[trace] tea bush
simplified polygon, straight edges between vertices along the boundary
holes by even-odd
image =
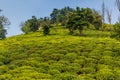
[[[7,38],[8,39],[2,40],[0,42],[0,80],[120,80],[120,43],[118,40],[112,39],[110,38],[110,34],[109,32],[101,31],[86,30],[85,32],[85,36],[69,35],[67,30],[66,29],[62,29],[55,34],[55,32],[51,30],[51,32],[49,36],[45,36],[39,31],[34,33],[24,34]]]

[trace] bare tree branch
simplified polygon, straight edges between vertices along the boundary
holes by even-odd
[[[105,18],[105,5],[104,0],[101,7],[102,7],[102,30],[104,28]]]
[[[104,20],[105,15],[105,5],[103,0],[102,7],[102,20],[104,25],[105,19]]]
[[[116,4],[119,11],[120,13],[120,0],[116,0]]]
[[[112,22],[111,15],[112,17],[111,13],[112,15],[112,10],[111,10],[108,8],[106,8],[107,18],[110,25],[110,29],[112,30],[112,29],[111,20]]]

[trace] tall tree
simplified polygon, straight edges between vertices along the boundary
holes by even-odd
[[[119,11],[120,13],[120,0],[116,0],[116,4]]]
[[[66,23],[68,18],[68,15],[70,12],[74,12],[74,9],[69,7],[69,6],[65,7],[60,10],[60,12],[61,17],[59,21],[64,27]]]
[[[61,9],[55,9],[57,8],[53,9],[53,10],[51,14],[50,13],[52,23],[58,24],[59,23],[60,23],[64,26],[65,25],[67,20],[67,14],[68,16],[69,12],[73,12],[75,10],[69,7],[65,7]]]
[[[75,12],[71,12],[68,17],[67,26],[67,27],[69,30],[71,34],[75,31],[73,30],[79,30],[80,35],[83,35],[83,32],[84,26],[88,26],[90,22],[91,23],[93,19],[92,12],[93,11],[89,8],[82,8],[76,7],[76,8]]]
[[[59,9],[54,8],[51,14],[50,13],[52,23],[57,23],[58,22],[57,19],[60,13]]]
[[[114,30],[114,31],[111,35],[112,38],[116,38],[116,39],[120,40],[120,23],[118,22],[117,22],[113,25],[114,27],[113,26]]]
[[[0,15],[0,39],[2,39],[6,38],[7,30],[6,31],[5,26],[10,25],[10,22],[7,17],[6,17],[2,15],[1,17]],[[2,11],[0,8],[0,13]]]
[[[111,11],[109,8],[106,8],[107,18],[110,25],[110,30],[112,30],[112,26],[111,22],[112,18],[111,20],[112,9]]]
[[[22,26],[21,30],[25,33],[32,32],[34,32],[38,30],[39,28],[39,26],[37,18],[34,16],[32,16],[32,19],[29,19],[26,21],[25,22]]]
[[[93,20],[94,19],[92,14],[92,10],[89,8],[81,8],[81,10],[78,6],[76,9],[77,15],[80,17],[78,18],[77,16],[77,20],[79,21],[76,21],[76,25],[78,30],[79,30],[80,35],[83,35],[83,30],[85,26],[89,26],[90,22],[91,24]]]
[[[102,29],[104,27],[105,19],[105,4],[103,0],[102,7]]]
[[[68,19],[66,24],[66,28],[68,28],[71,35],[72,34],[74,33],[74,28],[75,30],[74,26],[76,21],[75,20],[76,13],[72,13],[72,12],[68,14]]]
[[[94,18],[92,23],[94,26],[96,30],[98,30],[102,27],[103,29],[102,24],[102,17],[99,13],[99,12],[94,9],[92,10],[93,14],[92,12],[93,16],[93,18]]]
[[[116,4],[119,11],[120,13],[120,0],[116,0]],[[120,22],[120,16],[118,16],[118,22]]]
[[[111,36],[112,38],[116,38],[116,39],[120,40],[120,17],[118,15],[118,21],[114,26],[113,24],[114,28],[113,27],[114,31],[114,32]],[[120,0],[116,0],[116,4],[119,12],[120,12]]]
[[[49,18],[50,17],[44,17],[42,22],[41,25],[43,29],[43,33],[44,35],[48,35],[50,32],[51,22]]]

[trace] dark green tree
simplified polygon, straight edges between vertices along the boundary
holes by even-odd
[[[114,31],[113,33],[112,31],[111,37],[113,38],[117,38],[115,39],[120,40],[120,23],[118,21],[117,23],[113,25]]]
[[[104,28],[105,18],[105,4],[103,0],[102,7],[102,30]]]
[[[43,33],[44,35],[48,35],[50,32],[49,26],[48,26],[44,24],[43,27]]]
[[[51,14],[50,15],[52,23],[56,24],[61,23],[61,25],[65,26],[63,25],[65,25],[67,20],[67,14],[68,16],[69,12],[73,12],[74,10],[74,9],[69,7],[65,7],[61,9],[55,9],[57,8],[53,9],[53,10]]]
[[[42,28],[43,28],[43,33],[44,35],[48,35],[50,32],[51,22],[49,18],[48,17],[44,17],[43,21],[40,23]]]
[[[112,16],[112,10],[109,10],[109,8],[106,8],[107,18],[110,25],[110,32],[112,29],[112,18],[111,20]]]
[[[60,13],[59,9],[54,8],[51,14],[50,13],[52,23],[57,23],[59,21],[57,20],[59,15],[60,15]]]
[[[68,28],[71,35],[72,34],[73,34],[75,29],[74,24],[75,26],[76,21],[75,23],[75,17],[72,17],[78,15],[75,13],[69,13],[68,18],[67,25],[66,23],[66,28]]]
[[[26,23],[21,23],[22,28],[21,29],[25,34],[29,34],[27,33],[31,32],[30,29],[31,24],[28,22],[24,22]]]
[[[5,30],[4,28],[1,24],[0,26],[0,39],[2,39],[6,38],[7,30],[6,32],[6,28]]]
[[[78,7],[76,7],[76,11],[73,12],[69,14],[67,23],[67,27],[69,30],[71,34],[75,31],[73,30],[79,30],[81,36],[82,34],[83,36],[83,32],[84,26],[89,26],[89,24],[93,21],[92,10],[88,8],[81,8],[81,9]]]
[[[92,23],[97,31],[98,30],[102,27],[102,17],[99,13],[99,12],[94,9],[92,10],[93,14],[93,18],[94,18],[92,22]],[[104,22],[103,21],[103,23],[104,23]]]
[[[34,32],[38,30],[39,28],[39,26],[37,18],[34,16],[32,16],[32,19],[27,19],[29,20],[25,21],[25,24],[24,22],[21,29],[24,33],[33,32]]]
[[[65,7],[60,10],[60,14],[59,21],[64,27],[67,21],[67,17],[70,12],[74,12],[74,9],[69,7],[68,5],[67,7]]]
[[[6,38],[7,30],[6,31],[5,26],[10,25],[10,22],[7,17],[3,16],[0,16],[0,39],[2,39]],[[2,11],[1,9],[0,12]]]

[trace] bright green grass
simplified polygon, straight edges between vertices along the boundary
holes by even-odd
[[[61,29],[56,31],[52,30],[51,34],[47,36],[43,36],[43,34],[39,31],[34,33],[24,34],[8,38],[5,40],[1,40],[0,43],[0,80],[120,80],[120,42],[116,40],[109,38],[110,34],[109,32],[95,31],[94,30],[90,31],[89,30],[85,31],[84,32],[85,35],[81,37],[81,36],[77,35],[78,33],[73,34],[75,35],[70,35],[68,34],[68,30],[64,29],[65,30]]]

